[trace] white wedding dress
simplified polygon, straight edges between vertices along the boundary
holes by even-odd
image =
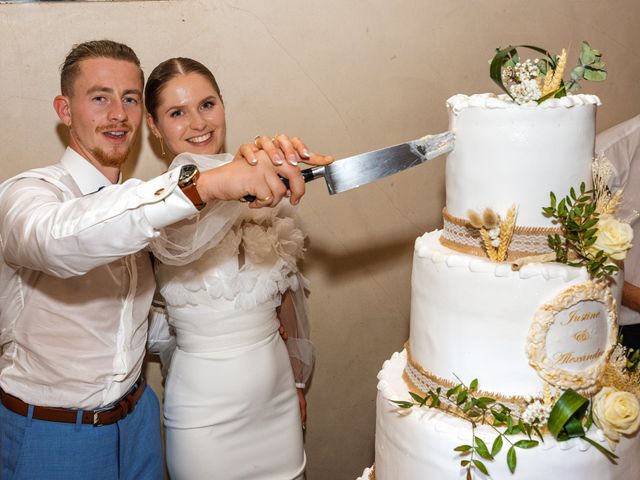
[[[172,480],[283,480],[304,478],[305,459],[299,405],[295,382],[306,379],[294,377],[289,355],[293,352],[297,374],[307,375],[312,359],[312,346],[306,339],[293,336],[285,344],[278,332],[279,322],[276,311],[283,293],[288,290],[295,292],[298,317],[303,319],[304,279],[299,275],[296,264],[303,251],[304,236],[291,215],[291,206],[287,203],[282,208],[253,210],[237,202],[221,202],[216,206],[208,206],[194,219],[173,227],[151,247],[161,262],[156,265],[157,280],[166,305],[169,323],[175,331],[177,345],[173,354],[165,386],[164,411],[167,463]],[[180,155],[177,163],[198,163],[201,168],[207,168],[210,157]],[[214,165],[223,163],[216,159],[228,160],[227,156],[214,156]],[[292,330],[307,330],[305,325]]]

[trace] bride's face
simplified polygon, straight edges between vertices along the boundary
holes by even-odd
[[[149,125],[154,133],[161,135],[168,149],[175,154],[186,152],[201,154],[215,154],[220,153],[223,147],[226,130],[224,106],[222,100],[209,81],[200,74],[191,72],[185,75],[179,75],[170,80],[161,91],[156,113],[157,117],[156,123],[148,114]]]

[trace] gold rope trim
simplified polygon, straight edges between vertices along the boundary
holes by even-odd
[[[440,243],[447,248],[466,254],[488,258],[486,250],[483,246],[483,240],[479,230],[472,226],[469,220],[451,215],[445,207],[442,212],[444,223],[444,231],[440,238]],[[547,243],[547,236],[561,233],[561,228],[548,227],[515,226],[507,253],[506,260],[513,261],[523,257],[538,255],[552,252]],[[464,231],[456,231],[450,227],[452,225],[459,227]],[[530,245],[532,249],[525,248]]]
[[[454,387],[459,384],[452,381],[438,376],[423,368],[414,358],[411,351],[410,343],[408,340],[405,344],[407,356],[407,365],[410,365],[413,369],[432,383],[445,389],[449,389]],[[479,396],[490,397],[501,403],[506,404],[510,407],[514,406],[521,411],[525,409],[527,405],[527,399],[523,396],[509,396],[494,392],[478,390],[474,392]],[[408,387],[413,393],[424,395],[428,392],[423,391],[411,380],[410,375],[405,367],[403,378]]]
[[[561,229],[557,227],[540,227],[520,226],[516,226],[514,230],[514,234],[533,235],[548,235],[558,233],[560,233]],[[443,209],[443,218],[453,224],[465,227],[473,228],[467,219],[454,216],[447,211],[446,206]]]
[[[375,480],[375,463],[374,463],[369,474],[369,480]]]

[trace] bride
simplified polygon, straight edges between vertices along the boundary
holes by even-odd
[[[257,199],[253,204],[225,201],[208,204],[193,218],[171,227],[151,245],[157,261],[156,275],[171,327],[175,330],[177,346],[172,356],[165,388],[164,415],[168,469],[172,480],[225,479],[304,479],[305,459],[302,430],[306,413],[304,387],[313,365],[313,346],[308,340],[308,324],[304,306],[306,281],[299,273],[297,263],[304,251],[304,234],[294,214],[295,197],[281,203],[275,208],[252,209],[248,206],[269,206],[270,197]],[[159,64],[150,75],[145,91],[148,124],[152,132],[171,153],[178,154],[171,167],[194,162],[201,170],[213,168],[233,160],[231,155],[221,154],[225,137],[225,111],[219,88],[213,74],[199,62],[185,58],[173,58]],[[282,135],[274,139],[258,137],[255,144],[241,147],[242,156],[250,162],[257,147],[266,150],[275,164],[290,166],[300,161],[312,164],[327,164],[333,159],[309,153],[302,141]],[[278,331],[281,322],[288,340],[284,341]]]

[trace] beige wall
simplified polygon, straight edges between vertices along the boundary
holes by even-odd
[[[169,1],[0,5],[0,101],[3,122],[0,130],[1,180],[26,168],[55,162],[63,150],[64,136],[50,103],[58,91],[58,66],[73,42],[107,37],[128,43],[137,51],[147,72],[166,57],[180,55],[198,58],[214,70],[225,96],[229,127],[227,143],[230,151],[257,135],[284,132],[303,137],[312,148],[340,157],[393,144],[448,128],[444,100],[455,93],[497,91],[486,73],[493,48],[513,42],[534,44],[557,52],[564,46],[571,47],[570,64],[574,62],[582,39],[603,51],[611,77],[605,84],[586,87],[601,97],[603,104],[598,113],[598,131],[640,112],[640,38],[640,7],[637,0],[604,1],[422,0],[229,1],[179,0]],[[301,208],[310,238],[304,271],[313,283],[310,304],[318,362],[309,393],[309,416],[306,442],[309,480],[354,479],[373,461],[376,375],[383,361],[402,346],[408,334],[412,245],[418,234],[439,227],[444,195],[443,159],[354,191],[330,198],[320,181],[311,185]],[[139,149],[126,174],[148,179],[166,168],[151,148],[146,130]],[[150,367],[153,387],[161,393],[157,364]]]

